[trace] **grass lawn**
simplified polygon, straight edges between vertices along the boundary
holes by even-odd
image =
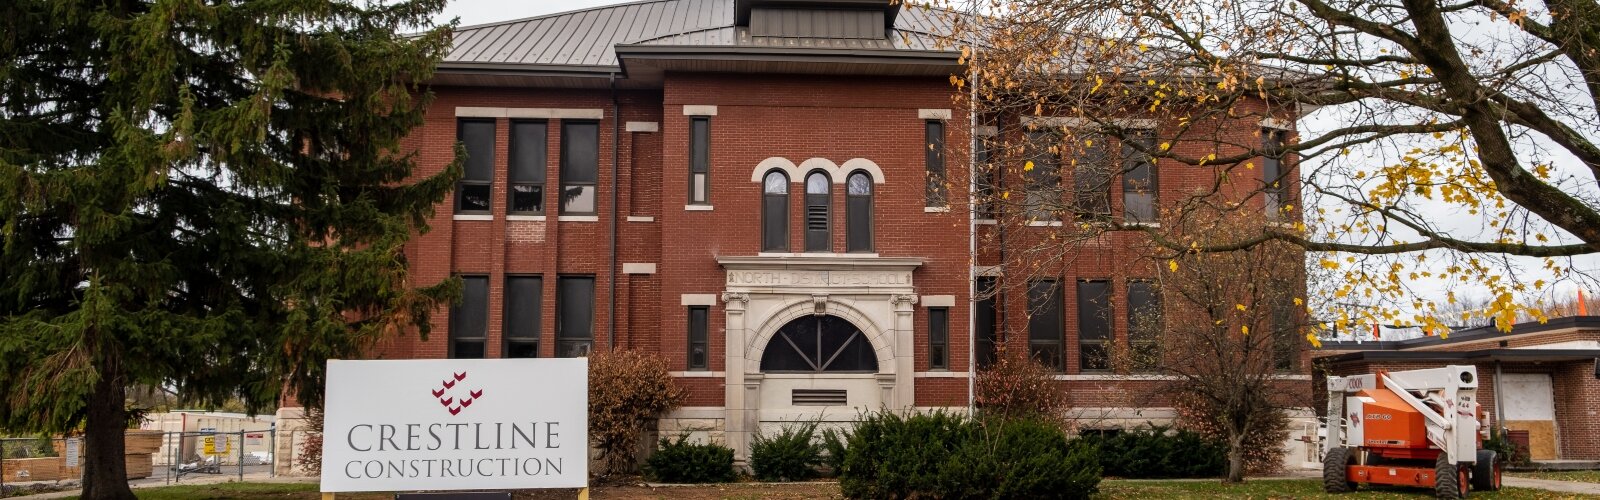
[[[1575,471],[1544,471],[1506,472],[1505,474],[1510,476],[1552,480],[1570,481],[1600,484],[1600,470],[1577,470]]]
[[[1304,499],[1317,498],[1340,499],[1432,499],[1431,492],[1423,489],[1388,488],[1364,488],[1357,494],[1329,495],[1322,493],[1319,480],[1307,479],[1290,480],[1254,480],[1238,486],[1224,485],[1216,481],[1165,481],[1109,480],[1102,483],[1099,499],[1170,498],[1186,499],[1239,498],[1264,499]],[[830,483],[801,483],[774,485],[736,484],[652,488],[641,486],[612,486],[595,488],[591,497],[598,499],[651,500],[784,499],[839,498],[837,485]],[[159,500],[216,499],[236,500],[251,499],[309,500],[320,498],[316,483],[223,483],[210,485],[192,485],[135,489],[138,498]],[[1474,492],[1471,498],[1492,499],[1531,499],[1600,498],[1569,495],[1531,489],[1508,488],[1496,493]],[[576,495],[574,490],[519,491],[514,497],[520,500],[573,499]],[[393,498],[390,493],[339,494],[341,500],[376,500]]]

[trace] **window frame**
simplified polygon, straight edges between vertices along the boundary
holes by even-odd
[[[711,117],[703,115],[689,116],[689,168],[687,177],[688,185],[686,193],[687,205],[708,206],[712,204],[710,199],[711,193],[710,168],[711,164],[711,135],[710,126]],[[703,141],[704,154],[702,158],[696,158],[695,151],[699,141]],[[705,131],[702,137],[696,137],[696,127],[697,123],[704,123]],[[702,188],[703,199],[695,199],[696,187]],[[696,173],[705,176],[700,180],[705,186],[697,186]]]
[[[709,305],[688,306],[686,313],[687,327],[687,368],[691,371],[705,371],[709,369],[710,360],[709,337],[710,324],[711,318]],[[694,352],[697,344],[701,347],[704,355],[700,361],[696,363]],[[697,312],[704,315],[697,330],[695,322],[695,316]]]
[[[831,204],[832,178],[825,170],[810,170],[805,176],[802,185],[804,210],[802,215],[804,236],[803,248],[805,253],[833,253],[832,231],[833,227]],[[810,180],[819,174],[827,191],[819,194],[812,193]],[[811,210],[812,206],[819,206],[823,208],[822,214],[814,219],[822,222],[822,229],[812,229],[813,216]],[[824,202],[819,205],[813,205],[812,196],[820,196]],[[813,240],[813,231],[818,231],[817,239]],[[813,246],[814,241],[819,244]]]
[[[1289,130],[1263,126],[1261,130],[1262,140],[1262,189],[1264,210],[1269,220],[1278,220],[1284,200],[1288,193],[1287,170],[1285,163],[1287,153],[1283,150],[1287,144]]]
[[[1028,325],[1029,356],[1058,374],[1066,372],[1064,294],[1058,278],[1032,279],[1028,284],[1028,306],[1029,310]],[[1054,321],[1042,320],[1038,317],[1047,310],[1041,308],[1048,304],[1053,304]],[[1054,347],[1051,351],[1051,359],[1040,359],[1040,347]],[[1043,297],[1035,295],[1042,285],[1047,295]]]
[[[1106,279],[1079,279],[1077,283],[1077,308],[1079,372],[1104,372],[1112,370],[1111,355],[1115,340],[1114,307],[1113,303],[1114,292],[1111,281]],[[1102,316],[1105,320],[1103,335],[1093,338],[1087,336],[1088,327],[1086,306],[1091,306],[1094,302],[1086,297],[1085,286],[1096,284],[1103,285],[1105,289],[1103,295]],[[1097,360],[1104,366],[1092,366],[1090,354],[1088,346],[1094,346],[1103,352],[1104,358]]]
[[[949,202],[949,190],[947,184],[947,171],[946,152],[948,128],[944,120],[933,119],[924,121],[925,178],[927,183],[925,193],[925,207],[938,208],[947,207]]]
[[[949,337],[950,307],[928,307],[928,327],[927,331],[928,339],[929,366],[931,370],[948,370],[950,366]]]
[[[456,142],[462,145],[463,150],[469,150],[466,134],[467,124],[487,124],[489,128],[489,149],[488,170],[489,180],[476,180],[468,178],[472,156],[470,151],[467,152],[467,162],[462,165],[462,178],[457,181],[453,206],[453,214],[468,215],[484,215],[493,213],[493,184],[495,165],[495,150],[498,138],[498,125],[497,120],[490,118],[457,118]],[[465,191],[468,186],[481,187],[487,190],[486,198],[483,209],[466,209],[462,207],[466,198]]]
[[[845,227],[846,253],[871,253],[875,251],[875,227],[874,220],[876,187],[872,175],[864,170],[856,170],[846,175],[845,188],[845,212],[846,222]],[[866,179],[867,192],[863,196],[851,193],[851,179],[858,177]],[[865,241],[859,242],[854,239],[857,223],[864,224]],[[864,198],[864,206],[860,211],[865,213],[857,213],[853,201],[858,201]]]
[[[791,249],[790,234],[790,191],[792,191],[792,182],[787,172],[782,169],[771,169],[761,176],[761,221],[762,225],[761,236],[761,247],[763,252],[787,252]],[[768,193],[767,188],[767,179],[775,174],[782,178],[784,189],[784,193]],[[781,213],[773,213],[769,198],[779,198],[777,205],[781,207]],[[780,246],[774,247],[768,246],[769,240],[781,242]],[[770,234],[768,230],[781,229],[781,235]],[[772,227],[772,223],[776,223],[776,227]],[[780,235],[782,238],[773,238]]]
[[[545,188],[548,183],[548,156],[549,124],[547,120],[522,119],[514,119],[510,121],[508,133],[508,155],[507,168],[508,190],[506,200],[507,215],[545,215],[547,210]],[[516,166],[519,154],[525,146],[517,138],[518,126],[539,125],[544,129],[534,148],[539,151],[540,165],[536,166],[538,180],[518,179]],[[537,188],[535,210],[530,211],[516,210],[517,187],[532,186]]]
[[[522,356],[513,356],[513,345],[522,344],[531,344],[534,358],[538,358],[542,334],[543,276],[536,274],[507,274],[505,278],[503,298],[502,358],[526,358]],[[518,280],[532,280],[534,285],[530,311],[532,327],[531,335],[516,335],[514,312],[519,309],[515,305],[514,281]]]
[[[558,212],[559,215],[592,216],[597,215],[602,204],[598,187],[600,176],[600,160],[602,133],[599,120],[563,120],[561,122],[560,154],[559,165],[560,189],[558,198],[561,202]],[[573,135],[570,128],[584,125],[593,125],[595,132],[595,150],[594,181],[573,181],[569,179],[569,161],[572,157],[571,152],[571,139]],[[574,187],[589,187],[593,193],[594,205],[591,211],[581,211],[569,210],[565,192]],[[577,169],[577,165],[570,168]]]
[[[488,284],[489,276],[482,274],[458,275],[463,281],[463,293],[461,302],[451,306],[447,336],[447,358],[456,359],[459,354],[457,344],[462,343],[475,343],[479,346],[480,356],[473,358],[459,358],[463,359],[482,359],[488,357],[487,342],[489,326],[489,296],[490,292]],[[468,312],[469,289],[475,282],[481,284],[482,290],[482,304],[481,331],[475,336],[463,336],[463,331],[467,325],[462,324]]]
[[[555,357],[574,357],[566,355],[568,346],[575,345],[584,345],[583,356],[593,351],[594,333],[596,318],[594,305],[597,282],[595,275],[559,275],[557,285],[556,304],[557,312]],[[589,282],[588,295],[588,337],[567,336],[569,320],[566,305],[572,299],[567,296],[565,283],[583,281]]]

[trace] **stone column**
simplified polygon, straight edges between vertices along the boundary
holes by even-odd
[[[914,342],[914,327],[913,314],[918,298],[916,294],[898,294],[891,297],[894,313],[893,335],[895,368],[895,395],[892,401],[887,399],[885,401],[890,407],[898,409],[911,409],[915,407],[914,390],[915,353]]]
[[[746,363],[745,356],[747,331],[745,312],[749,300],[748,295],[743,293],[726,292],[721,295],[725,305],[725,357],[724,364],[725,382],[724,423],[727,445],[735,451],[735,462],[744,463],[747,453],[747,437],[750,430],[746,425],[745,371]]]

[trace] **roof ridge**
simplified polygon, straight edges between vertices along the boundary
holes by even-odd
[[[522,18],[457,27],[452,31],[457,32],[474,29],[488,28],[502,25],[526,22],[548,18],[552,18],[593,11],[636,5],[672,2],[681,0],[638,0],[634,1],[604,5]]]

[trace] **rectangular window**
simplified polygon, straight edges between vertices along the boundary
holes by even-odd
[[[1110,370],[1110,344],[1112,337],[1110,282],[1101,280],[1078,281],[1078,313],[1080,362],[1082,370]]]
[[[709,308],[705,306],[693,306],[688,309],[688,317],[689,321],[688,328],[688,365],[691,370],[704,370],[708,368],[708,355]]]
[[[1286,170],[1283,166],[1284,146],[1287,130],[1269,129],[1262,129],[1263,145],[1263,165],[1262,172],[1264,184],[1263,195],[1265,203],[1265,212],[1269,220],[1277,220],[1281,218],[1282,201],[1287,192],[1287,185],[1290,179],[1285,178]]]
[[[976,303],[974,331],[977,337],[976,352],[976,361],[980,369],[985,369],[992,366],[997,352],[997,303],[998,299],[997,280],[992,276],[981,276],[976,279],[976,289],[979,299]]]
[[[1273,350],[1274,367],[1279,371],[1292,372],[1298,368],[1301,343],[1298,326],[1295,320],[1296,311],[1289,304],[1275,303],[1269,305],[1268,330]]]
[[[1029,221],[1055,221],[1060,219],[1056,214],[1061,207],[1061,183],[1060,172],[1059,137],[1053,130],[1039,129],[1027,133],[1025,161],[1033,164],[1031,169],[1024,167],[1027,184],[1025,191],[1024,207]]]
[[[562,191],[561,215],[596,215],[599,150],[599,126],[597,122],[572,121],[562,121],[560,170]]]
[[[462,177],[458,184],[456,196],[455,212],[466,214],[485,214],[490,212],[495,160],[494,156],[496,127],[494,120],[464,120],[458,120],[458,139],[464,146],[467,156]]]
[[[541,321],[542,295],[542,278],[538,276],[510,276],[506,278],[504,322],[505,358],[534,358],[538,356]]]
[[[1145,223],[1156,222],[1157,215],[1156,200],[1158,189],[1157,175],[1153,158],[1147,151],[1154,149],[1155,141],[1154,132],[1150,130],[1138,130],[1125,139],[1122,149],[1123,175],[1124,220],[1128,222],[1140,222]]]
[[[935,369],[947,369],[949,365],[948,360],[948,337],[949,311],[947,307],[929,308],[929,325],[928,329],[930,368]]]
[[[945,207],[948,199],[948,190],[945,163],[945,126],[943,122],[930,120],[925,123],[925,159],[927,186],[925,200],[925,207]]]
[[[1102,220],[1110,217],[1110,193],[1112,173],[1112,162],[1109,156],[1105,137],[1099,134],[1082,133],[1076,136],[1073,148],[1076,154],[1073,160],[1074,197],[1073,206],[1078,218],[1084,220]]]
[[[451,308],[448,353],[450,358],[475,359],[485,358],[485,344],[487,336],[488,310],[488,278],[484,276],[463,276],[463,294],[461,302]]]
[[[978,137],[974,144],[974,164],[978,170],[977,193],[977,219],[994,220],[998,217],[1000,206],[1001,179],[1003,171],[1000,165],[992,165],[994,142],[992,137]]]
[[[709,197],[709,150],[710,146],[709,127],[709,117],[698,116],[691,118],[690,127],[690,162],[689,193],[688,204],[705,205],[710,204]]]
[[[1039,280],[1029,283],[1029,331],[1030,353],[1035,360],[1058,372],[1064,371],[1063,340],[1062,292],[1056,280]]]
[[[1130,368],[1136,371],[1152,371],[1160,365],[1160,354],[1158,344],[1162,326],[1162,304],[1159,290],[1153,281],[1129,281],[1127,290]]]
[[[510,191],[508,213],[522,215],[544,215],[544,187],[547,175],[547,123],[542,121],[512,121],[511,126],[509,153],[510,157],[509,167]]]
[[[586,357],[592,347],[594,319],[594,291],[595,281],[594,277],[563,276],[558,279],[557,304],[559,310],[557,328],[557,357]]]

